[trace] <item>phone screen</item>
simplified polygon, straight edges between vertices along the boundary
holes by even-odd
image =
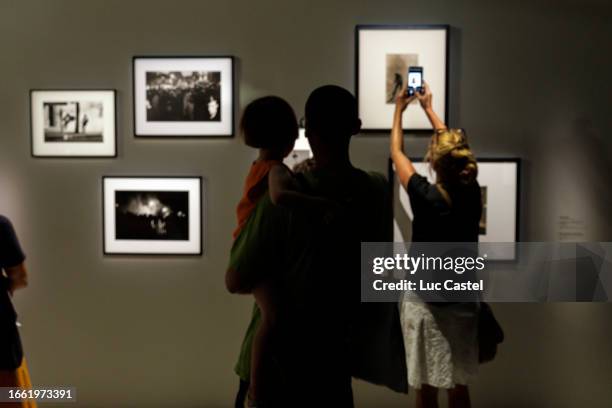
[[[408,87],[413,89],[416,90],[420,90],[423,85],[422,84],[422,72],[418,71],[409,71],[408,76]]]

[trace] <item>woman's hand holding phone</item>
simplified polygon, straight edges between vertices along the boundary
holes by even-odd
[[[435,130],[442,129],[446,129],[446,125],[444,123],[437,115],[434,111],[432,105],[432,94],[428,84],[424,81],[423,93],[417,93],[417,97],[421,106],[428,118],[430,122]]]
[[[432,95],[431,91],[427,82],[423,82],[423,92],[419,93],[419,92],[416,93],[416,97],[417,97],[422,108],[426,111],[432,110]]]
[[[416,92],[414,95],[409,95],[407,91],[407,87],[405,85],[400,92],[398,94],[396,98],[396,111],[403,112],[405,111],[409,104],[413,101],[418,97]]]

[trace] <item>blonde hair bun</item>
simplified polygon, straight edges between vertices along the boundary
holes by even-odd
[[[450,129],[436,133],[432,139],[427,155],[427,158],[437,175],[439,182],[443,184],[468,184],[472,183],[476,180],[478,173],[478,166],[475,157],[467,143],[463,130]]]

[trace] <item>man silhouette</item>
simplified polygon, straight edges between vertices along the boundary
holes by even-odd
[[[353,407],[351,376],[358,375],[374,382],[383,383],[402,390],[404,384],[390,384],[403,376],[403,351],[396,305],[380,305],[370,308],[360,303],[360,260],[361,242],[391,242],[392,229],[390,196],[386,179],[380,174],[368,173],[353,166],[349,154],[350,140],[361,128],[356,99],[349,91],[337,86],[329,85],[313,90],[305,106],[305,128],[314,156],[314,169],[303,174],[305,189],[312,194],[336,201],[340,207],[331,221],[296,212],[292,215],[287,273],[282,274],[281,293],[285,294],[279,309],[284,312],[279,318],[279,363],[283,373],[289,373],[291,395],[298,397],[305,406]],[[395,343],[387,342],[388,350],[381,354],[363,339],[365,318],[375,316],[377,321],[385,320],[391,323],[372,336],[385,336],[384,329],[393,331]],[[375,378],[362,367],[366,358],[374,355],[380,360],[384,373]],[[392,359],[392,353],[400,363],[391,366],[386,363]]]
[[[361,242],[391,241],[392,229],[390,197],[385,176],[371,174],[355,168],[350,161],[349,148],[351,137],[360,131],[361,122],[358,117],[356,100],[350,92],[338,86],[328,85],[316,89],[309,97],[305,109],[305,128],[314,156],[314,168],[296,177],[306,193],[329,199],[339,203],[331,218],[303,210],[283,210],[262,199],[256,212],[268,224],[258,237],[251,236],[236,244],[251,254],[238,261],[229,262],[235,270],[265,270],[276,275],[278,313],[272,347],[277,371],[273,376],[278,392],[265,406],[300,407],[331,406],[336,408],[353,407],[351,376],[355,375],[372,382],[389,386],[397,391],[405,391],[405,362],[397,304],[371,304],[374,308],[360,304],[360,260]],[[249,288],[234,279],[226,281],[230,292],[248,292]],[[248,355],[248,331],[240,359]],[[385,348],[377,348],[372,344],[382,344]]]

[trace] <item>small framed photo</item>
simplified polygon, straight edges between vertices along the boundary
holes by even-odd
[[[294,147],[292,151],[284,160],[284,164],[291,169],[295,168],[299,165],[304,165],[308,160],[313,158],[313,155],[308,138],[306,138],[305,129],[304,127],[300,127],[299,130],[298,138],[295,142]]]
[[[395,106],[395,99],[408,80],[409,67],[423,67],[422,78],[429,86],[433,94],[433,109],[448,124],[448,59],[449,25],[416,25],[402,26],[358,25],[355,30],[356,54],[356,92],[363,132],[390,132]],[[433,128],[416,100],[413,106],[409,106],[404,115],[404,126],[406,131],[427,131]]]
[[[32,157],[81,157],[116,157],[116,90],[30,90],[31,134]]]
[[[479,242],[498,243],[514,243],[519,241],[520,177],[520,159],[514,158],[487,158],[478,160],[478,175],[477,180],[481,188],[482,206],[482,213],[479,225]],[[389,180],[393,183],[394,235],[394,242],[409,242],[411,238],[413,214],[408,194],[395,175],[394,166],[390,160],[390,171]],[[427,177],[430,183],[435,183],[435,174],[428,164],[421,158],[413,158],[413,164],[418,174]],[[490,254],[490,260],[514,260],[516,256],[514,246],[499,246],[498,253]]]
[[[133,64],[134,113],[135,135],[146,137],[197,137],[232,136],[234,129],[234,88],[233,57],[134,57]]]
[[[103,177],[103,208],[104,254],[153,255],[202,255],[202,178],[197,177]]]

